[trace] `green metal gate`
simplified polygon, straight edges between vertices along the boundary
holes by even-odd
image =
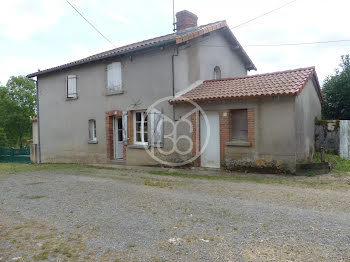
[[[0,147],[0,162],[14,162],[29,163],[30,161],[30,147],[18,148],[4,148]]]

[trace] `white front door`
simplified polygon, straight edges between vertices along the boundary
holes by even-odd
[[[201,149],[203,149],[201,156],[201,166],[204,167],[216,168],[220,168],[220,135],[219,116],[219,112],[210,111],[206,113],[208,119],[209,125],[208,127],[202,115],[200,118],[200,131]],[[208,142],[206,140],[209,133]],[[204,149],[206,141],[208,143]],[[210,128],[210,132],[208,132],[209,130]]]
[[[123,157],[123,141],[122,132],[123,134],[122,125],[122,118],[120,117],[114,117],[114,155],[115,159],[122,159]]]

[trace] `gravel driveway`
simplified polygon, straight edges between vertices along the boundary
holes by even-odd
[[[346,183],[278,183],[223,179],[210,179],[150,174],[148,170],[130,169],[103,169],[80,167],[72,168],[51,169],[11,174],[0,174],[0,261],[27,261],[36,260],[59,261],[237,261],[350,261],[350,185]]]

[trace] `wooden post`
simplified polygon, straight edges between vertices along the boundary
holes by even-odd
[[[322,147],[320,148],[321,154],[321,162],[325,162],[325,152],[324,147]]]

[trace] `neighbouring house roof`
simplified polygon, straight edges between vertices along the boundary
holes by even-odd
[[[244,62],[248,70],[256,70],[256,68],[252,61],[246,53],[227,25],[226,21],[220,21],[200,26],[187,29],[174,33],[154,38],[131,44],[100,53],[66,64],[40,71],[27,75],[27,77],[32,77],[42,75],[47,73],[69,68],[79,65],[97,61],[121,55],[129,54],[135,52],[142,50],[159,46],[163,46],[171,44],[180,44],[190,40],[214,31],[221,29],[223,29],[226,35],[232,43],[235,50],[237,50],[240,56]]]
[[[310,78],[314,78],[316,87],[321,101],[323,101],[323,97],[314,67],[307,67],[298,69],[262,74],[241,77],[211,80],[206,80],[201,84],[185,93],[176,97],[169,102],[174,103],[179,103],[189,101],[204,101],[230,99],[238,98],[261,97],[273,96],[294,95],[299,95]]]

